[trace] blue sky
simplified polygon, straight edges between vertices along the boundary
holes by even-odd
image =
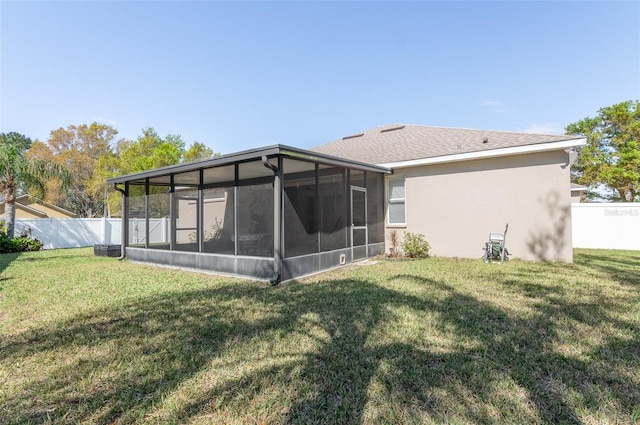
[[[214,2],[118,1],[30,2],[0,1],[1,31],[0,132],[17,131],[35,139],[46,140],[51,129],[96,121],[113,125],[121,137],[135,139],[144,127],[153,126],[160,135],[180,134],[187,144],[197,140],[222,153],[279,143],[308,148],[387,123],[558,133],[569,123],[597,113],[598,108],[640,97],[640,2],[481,2]]]

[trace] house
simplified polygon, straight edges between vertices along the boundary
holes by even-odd
[[[275,145],[109,179],[110,183],[123,194],[123,253],[132,260],[232,274],[279,282],[340,266],[386,252],[385,237],[390,229],[424,234],[431,245],[433,254],[442,256],[480,258],[489,232],[502,231],[509,222],[507,247],[514,256],[528,260],[542,259],[572,261],[569,169],[577,148],[587,141],[578,137],[445,128],[394,124],[372,129],[307,150],[281,145]],[[167,232],[154,233],[159,220],[169,223]]]
[[[25,194],[20,196],[16,197],[15,209],[16,215],[16,219],[47,218],[74,218],[78,216],[75,213],[36,198],[28,194]],[[5,210],[5,204],[2,200],[0,203],[0,215],[4,216]]]
[[[402,236],[405,231],[424,234],[431,246],[433,255],[452,257],[481,258],[482,250],[490,232],[502,232],[509,223],[506,245],[512,256],[527,260],[547,260],[572,261],[570,166],[576,157],[575,149],[586,144],[586,138],[566,135],[550,135],[392,124],[375,128],[316,147],[314,151],[391,168],[394,173],[385,178],[385,229],[397,229]]]

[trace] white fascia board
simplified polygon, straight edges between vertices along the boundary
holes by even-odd
[[[389,168],[405,168],[418,166],[470,160],[490,158],[512,155],[516,155],[557,150],[566,149],[574,147],[586,145],[587,138],[577,138],[574,139],[556,142],[532,145],[521,146],[466,153],[435,157],[381,164],[378,165]]]

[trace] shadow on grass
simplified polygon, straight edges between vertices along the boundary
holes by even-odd
[[[250,419],[255,400],[267,398],[263,414],[273,423],[359,423],[449,421],[453,416],[465,422],[489,423],[505,421],[581,423],[567,394],[578,394],[587,409],[596,410],[604,394],[622,410],[627,412],[640,403],[639,383],[619,375],[614,366],[599,370],[587,359],[591,357],[615,362],[620,343],[630,350],[638,347],[629,341],[608,341],[581,359],[561,354],[553,348],[560,338],[557,326],[564,312],[548,299],[531,318],[515,317],[493,305],[458,292],[454,286],[406,273],[390,280],[411,281],[429,289],[429,296],[414,296],[362,279],[291,285],[274,289],[243,283],[144,299],[115,309],[106,309],[10,337],[0,342],[0,363],[17,365],[28,358],[56,359],[51,367],[27,372],[37,374],[0,399],[0,423],[82,422],[107,423],[144,421],[181,422],[207,415],[216,415],[228,408],[242,422]],[[283,343],[302,335],[315,343],[315,349],[279,351],[275,343],[270,364],[236,373],[237,369],[257,360],[258,355],[243,351],[234,359],[236,348],[270,343],[279,335]],[[418,316],[429,314],[433,323],[422,317],[420,323],[451,333],[451,346],[439,347],[422,334],[401,338],[403,312]],[[156,408],[207,369],[212,383],[189,393],[188,399],[159,419],[153,416]],[[605,310],[594,307],[592,320],[612,320]],[[209,370],[211,363],[237,361],[231,369]],[[398,333],[380,330],[391,325]],[[637,327],[631,340],[640,340]]]
[[[580,250],[575,256],[574,261],[576,264],[600,271],[607,274],[621,284],[628,285],[640,288],[640,251],[617,251],[609,252],[606,250]]]
[[[2,253],[4,254],[0,254],[0,273],[4,272],[5,269],[22,254],[20,253]],[[7,278],[2,278],[3,281]]]

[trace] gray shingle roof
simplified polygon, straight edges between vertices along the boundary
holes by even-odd
[[[581,139],[581,137],[568,135],[551,135],[496,131],[395,124],[389,124],[318,146],[310,150],[321,153],[376,164],[385,164],[459,154],[487,151],[504,148],[517,147]]]

